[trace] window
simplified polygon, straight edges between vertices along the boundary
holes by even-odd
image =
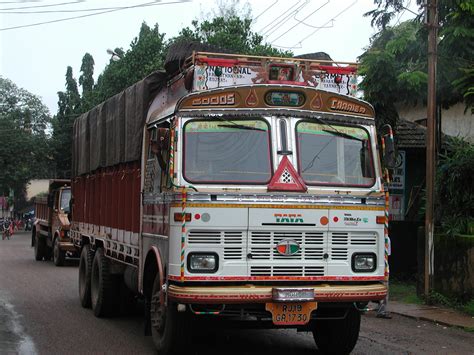
[[[195,120],[187,122],[184,127],[184,154],[183,173],[186,180],[193,183],[232,183],[265,184],[271,179],[272,171],[270,148],[270,137],[268,124],[264,121],[259,119],[249,120],[224,119],[220,120]]]
[[[63,191],[62,189],[60,200],[60,209],[66,213],[69,213],[70,208],[71,190],[69,189],[64,189]]]
[[[160,166],[158,160],[157,154],[153,152],[152,147],[152,142],[158,140],[157,127],[150,129],[149,134],[149,139],[146,166],[145,172],[144,187],[144,192],[155,193],[161,191],[161,179],[162,171]]]
[[[328,125],[303,121],[296,126],[299,172],[306,183],[310,185],[359,186],[371,186],[375,183],[373,157],[370,148],[370,142],[368,132],[360,127],[336,125]]]

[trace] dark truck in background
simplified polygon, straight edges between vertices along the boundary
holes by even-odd
[[[70,225],[70,215],[71,185],[70,180],[55,179],[50,181],[48,193],[46,196],[38,197],[35,202],[35,215],[36,219],[32,228],[32,246],[34,246],[34,256],[37,261],[53,259],[55,266],[62,266],[67,256],[72,257],[76,256],[76,252],[69,235]]]

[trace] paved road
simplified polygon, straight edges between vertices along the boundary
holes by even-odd
[[[111,354],[154,354],[151,338],[143,336],[143,323],[140,315],[107,319],[96,319],[91,311],[81,308],[78,298],[77,281],[78,274],[77,263],[73,262],[64,267],[56,267],[50,262],[36,262],[33,257],[33,251],[29,244],[29,233],[18,233],[10,240],[0,241],[0,354],[88,354],[92,353]],[[433,324],[395,316],[390,320],[376,319],[373,314],[364,315],[360,338],[355,350],[354,354],[398,354],[419,353],[474,354],[474,334]],[[255,331],[221,330],[214,330],[193,340],[193,348],[188,351],[188,355],[255,354],[269,353],[276,354],[317,354],[317,349],[310,334],[284,330],[259,330]]]

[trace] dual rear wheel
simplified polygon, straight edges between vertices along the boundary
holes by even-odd
[[[112,316],[121,313],[129,313],[135,311],[135,298],[123,283],[121,274],[114,274],[111,269],[112,267],[110,259],[105,256],[103,247],[98,247],[94,253],[89,244],[87,244],[82,247],[79,266],[79,296],[82,307],[92,309],[96,317],[103,317]]]

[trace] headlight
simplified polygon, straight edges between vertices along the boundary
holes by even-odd
[[[187,262],[189,272],[194,273],[213,273],[217,271],[218,267],[218,255],[214,253],[190,253],[187,258],[188,264]]]
[[[362,254],[353,254],[352,259],[352,270],[355,272],[371,272],[375,270],[376,268],[376,255],[372,253],[368,253]]]

